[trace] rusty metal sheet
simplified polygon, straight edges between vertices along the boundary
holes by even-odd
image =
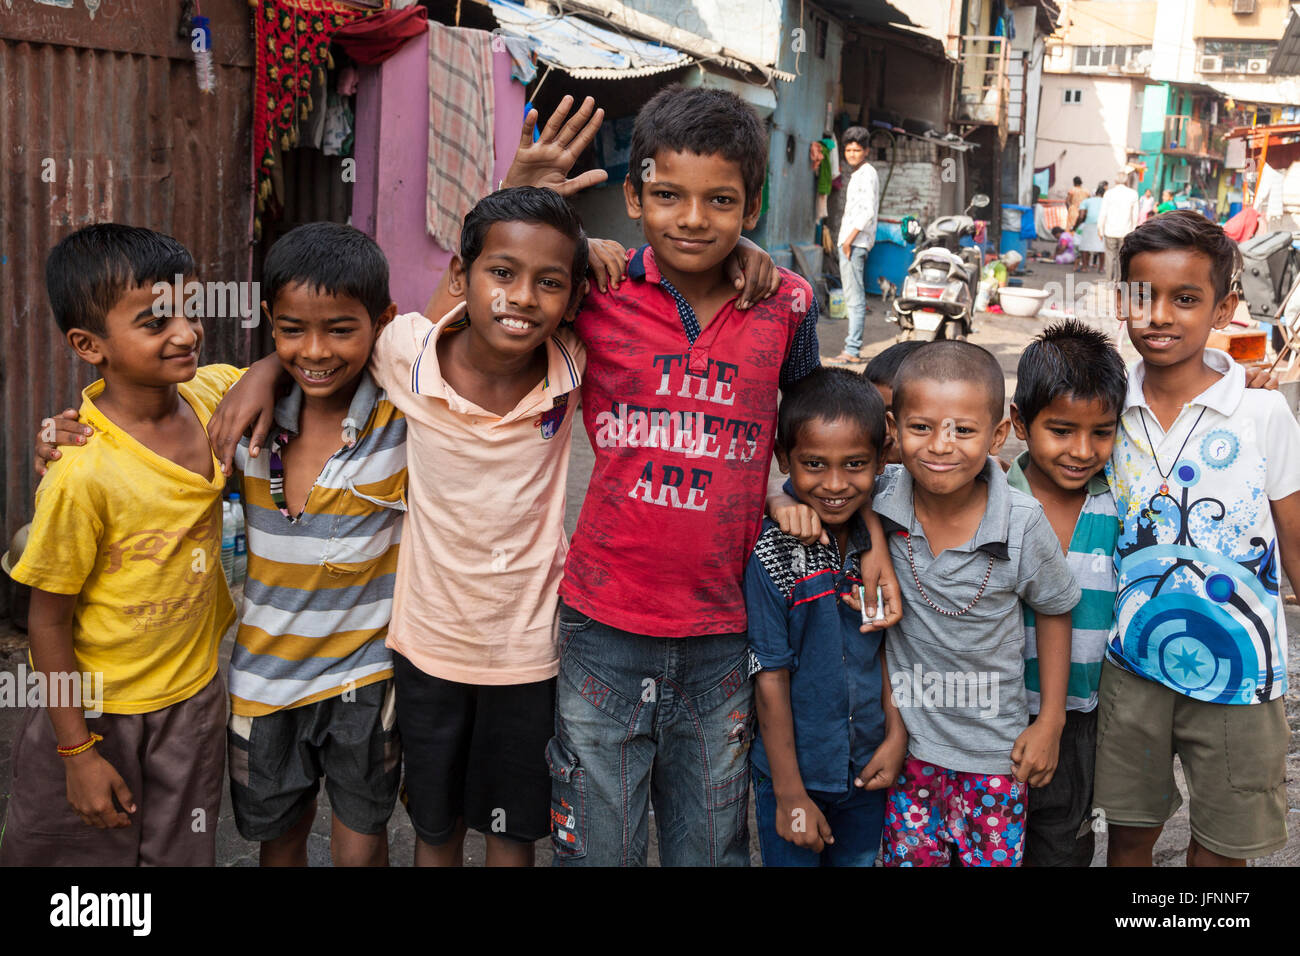
[[[180,0],[0,0],[0,35],[11,41],[25,41],[187,60],[191,58],[190,43],[178,35],[181,7]],[[218,64],[249,67],[253,66],[252,29],[247,3],[229,1],[203,3],[203,13],[210,21],[214,59]]]
[[[103,0],[91,21],[83,0],[66,9],[24,0],[0,0],[0,410],[4,425],[0,432],[0,505],[4,542],[31,517],[35,483],[31,454],[36,424],[43,415],[79,404],[79,390],[94,378],[93,371],[76,360],[53,322],[44,285],[44,256],[59,239],[83,225],[110,220],[145,226],[176,236],[193,252],[200,280],[245,282],[251,278],[251,65],[253,52],[246,0],[206,0],[202,10],[218,24],[215,95],[200,95],[189,50],[174,39],[180,4],[169,0]],[[207,320],[204,361],[247,362],[254,332],[235,319]],[[47,37],[49,23],[73,23],[53,43],[29,42],[31,37]],[[220,56],[223,35],[240,55]],[[127,28],[119,19],[127,11],[136,25]]]

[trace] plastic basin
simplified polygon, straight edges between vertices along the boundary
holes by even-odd
[[[1036,316],[1050,295],[1048,291],[1035,289],[1008,287],[999,290],[998,297],[999,303],[1006,314],[1019,317],[1032,317]]]

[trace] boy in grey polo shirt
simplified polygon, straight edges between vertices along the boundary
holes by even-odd
[[[963,866],[1015,866],[1021,862],[1028,786],[1045,786],[1055,770],[1065,705],[1070,653],[1070,612],[1081,596],[1056,537],[1037,500],[1009,487],[1000,467],[990,458],[1004,443],[1010,423],[1003,418],[1004,386],[1000,365],[986,350],[962,341],[927,344],[904,361],[896,376],[889,420],[904,464],[890,467],[878,482],[873,506],[882,519],[901,585],[905,614],[885,642],[893,695],[909,735],[909,753],[900,778],[889,794],[885,831],[885,865],[945,866],[955,850]],[[1030,726],[1024,685],[1022,600],[1037,613],[1041,685],[1041,716]]]

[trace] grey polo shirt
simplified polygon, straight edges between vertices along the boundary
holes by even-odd
[[[997,461],[990,458],[978,479],[988,483],[987,509],[972,540],[934,557],[913,508],[913,479],[901,465],[890,465],[876,485],[874,508],[882,520],[902,593],[904,618],[888,634],[885,644],[893,696],[909,733],[909,752],[917,759],[951,770],[990,774],[1011,772],[1011,746],[1029,722],[1023,671],[1024,632],[1021,599],[1041,615],[1071,612],[1081,595],[1057,538],[1035,498],[1010,487]],[[934,604],[948,611],[961,611],[975,598],[987,573],[988,581],[977,603],[958,618],[938,613],[922,595],[916,579]]]

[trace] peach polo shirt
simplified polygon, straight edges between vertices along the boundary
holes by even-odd
[[[548,342],[547,376],[506,416],[495,415],[458,395],[440,375],[436,339],[468,326],[463,303],[435,323],[417,312],[398,316],[380,334],[371,359],[371,373],[407,418],[408,510],[398,559],[392,617],[386,644],[426,673],[460,683],[501,685],[531,683],[555,676],[559,668],[552,625],[568,546],[563,524],[570,444],[586,353],[571,328],[561,328]]]

